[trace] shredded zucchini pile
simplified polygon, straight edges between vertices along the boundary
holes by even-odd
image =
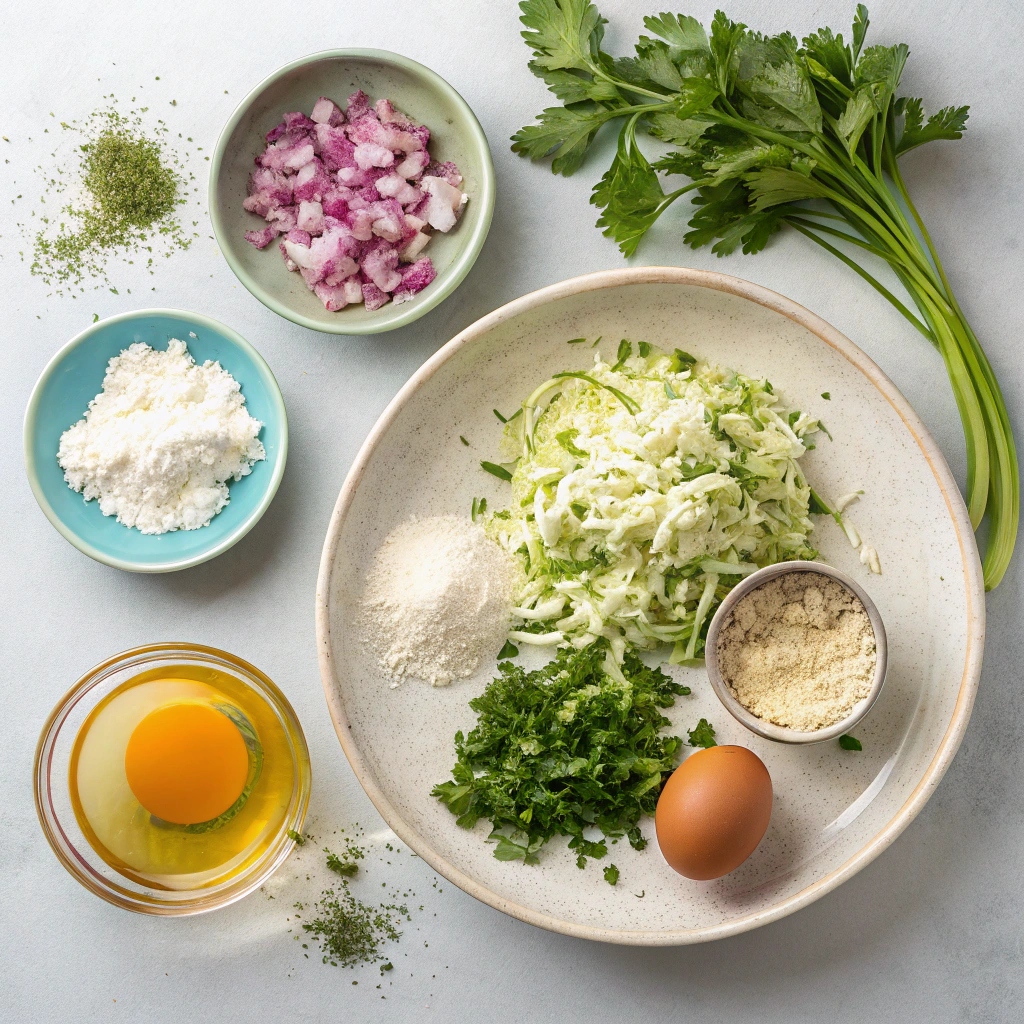
[[[504,442],[511,469],[512,507],[490,515],[487,530],[506,550],[520,558],[525,574],[513,611],[519,624],[509,635],[514,642],[582,648],[604,637],[619,664],[627,647],[650,648],[661,642],[674,643],[673,662],[684,662],[702,656],[704,632],[715,607],[738,579],[762,566],[785,560],[817,557],[809,541],[811,491],[797,461],[812,445],[807,436],[822,428],[813,417],[783,408],[769,383],[717,368],[678,350],[670,356],[643,342],[634,348],[624,340],[612,365],[597,357],[592,371],[559,374],[538,387],[506,426]]]

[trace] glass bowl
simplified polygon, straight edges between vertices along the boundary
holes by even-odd
[[[229,653],[194,644],[163,643],[134,648],[104,661],[85,674],[62,699],[47,720],[40,737],[34,763],[34,794],[38,816],[46,838],[63,866],[87,889],[116,906],[135,912],[161,916],[177,916],[201,913],[232,904],[260,886],[287,858],[295,844],[291,836],[302,831],[312,783],[308,752],[302,729],[288,700],[269,678],[253,666]],[[246,866],[225,881],[198,889],[167,889],[131,879],[108,864],[88,841],[75,814],[69,784],[69,771],[77,733],[92,711],[118,687],[143,673],[156,669],[189,674],[212,670],[229,675],[253,693],[280,724],[292,759],[292,787],[283,820],[263,850]]]

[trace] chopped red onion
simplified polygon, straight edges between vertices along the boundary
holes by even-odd
[[[370,312],[391,301],[405,302],[433,282],[437,273],[429,257],[421,256],[434,231],[450,231],[468,197],[461,191],[462,175],[454,163],[432,161],[427,149],[431,137],[428,127],[417,124],[385,97],[371,105],[370,98],[360,89],[347,98],[344,111],[332,98],[320,96],[309,115],[290,111],[266,136],[267,147],[256,159],[243,207],[268,222],[264,229],[246,231],[245,239],[261,250],[282,235],[279,247],[288,271],[297,271],[329,312],[362,302]]]

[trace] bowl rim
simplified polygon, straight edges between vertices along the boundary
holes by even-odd
[[[594,272],[557,283],[527,294],[492,311],[459,333],[422,365],[384,410],[357,454],[343,484],[331,518],[322,553],[316,592],[316,631],[321,679],[336,734],[356,777],[379,812],[400,839],[436,871],[474,897],[514,918],[561,934],[624,945],[672,946],[705,942],[745,932],[788,916],[835,889],[877,858],[900,835],[923,808],[953,760],[965,732],[979,684],[985,633],[985,593],[978,549],[964,501],[944,457],[919,416],[877,364],[842,333],[802,305],[766,287],[730,275],[689,268],[659,266]],[[847,359],[874,384],[906,426],[926,459],[943,496],[956,532],[964,568],[967,643],[960,686],[950,720],[933,756],[899,810],[866,844],[823,877],[773,905],[715,925],[657,932],[572,923],[501,897],[439,855],[398,812],[378,786],[352,738],[349,721],[338,695],[337,672],[332,653],[329,609],[333,570],[343,525],[373,452],[410,397],[459,351],[504,321],[566,296],[635,284],[680,284],[727,292],[768,308],[801,325]]]
[[[887,665],[887,637],[883,621],[872,599],[851,576],[823,562],[810,560],[794,560],[766,566],[752,573],[737,583],[716,610],[708,629],[705,650],[705,664],[712,689],[732,716],[753,733],[770,740],[793,744],[815,743],[838,738],[862,720],[880,695],[886,677]],[[870,691],[854,707],[846,717],[830,726],[810,732],[802,731],[772,723],[757,717],[738,700],[722,675],[719,662],[717,644],[720,632],[736,604],[745,596],[773,579],[795,573],[812,573],[830,578],[842,586],[859,600],[868,616],[874,636],[876,651],[876,661]]]
[[[223,553],[244,537],[263,516],[276,494],[283,477],[288,451],[288,421],[283,397],[273,372],[259,352],[236,331],[211,317],[181,309],[160,307],[119,313],[91,324],[63,345],[48,361],[32,389],[23,419],[23,451],[27,476],[34,497],[49,521],[66,540],[94,560],[121,570],[144,573],[160,573],[182,570],[205,562]],[[186,558],[156,563],[121,558],[106,554],[65,524],[47,499],[40,483],[34,448],[43,390],[68,354],[91,339],[101,329],[113,323],[128,322],[154,316],[168,316],[182,318],[201,328],[217,332],[249,356],[266,383],[269,398],[280,423],[279,453],[259,503],[249,516],[221,541],[202,551]]]
[[[83,887],[108,902],[125,910],[150,916],[172,917],[191,916],[212,911],[235,903],[262,885],[284,862],[297,844],[291,833],[301,832],[308,810],[312,781],[312,774],[307,741],[299,719],[288,697],[268,676],[246,660],[223,650],[205,645],[171,641],[137,646],[110,656],[87,671],[62,696],[46,719],[36,745],[33,761],[33,797],[38,820],[47,842],[60,863]],[[183,898],[165,903],[146,899],[104,878],[91,868],[65,834],[49,799],[49,784],[54,742],[68,715],[81,700],[113,670],[133,660],[139,672],[146,670],[145,656],[149,654],[152,664],[159,656],[174,654],[209,662],[227,664],[281,713],[295,749],[296,789],[293,795],[294,813],[285,820],[279,833],[279,847],[260,865],[254,865],[251,874],[224,884],[220,891],[176,890],[196,894],[188,900]]]
[[[435,307],[456,290],[473,267],[482,249],[492,222],[496,188],[494,167],[486,135],[471,107],[454,87],[433,70],[412,59],[390,51],[370,48],[337,48],[315,52],[287,63],[260,81],[238,104],[219,135],[212,158],[208,184],[208,207],[218,247],[236,277],[250,293],[269,309],[286,319],[320,333],[355,336],[383,333],[412,323]],[[360,324],[351,324],[338,314],[337,326],[327,325],[293,309],[263,288],[246,270],[226,242],[229,236],[216,188],[221,172],[229,138],[239,123],[263,91],[290,72],[316,62],[344,58],[372,60],[394,65],[425,79],[445,94],[462,112],[479,155],[482,169],[480,192],[471,198],[484,212],[456,255],[455,260],[431,286],[412,299],[399,305],[393,314]],[[392,302],[381,309],[394,307]]]

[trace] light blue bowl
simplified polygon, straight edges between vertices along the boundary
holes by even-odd
[[[40,507],[57,530],[82,552],[99,561],[124,570],[140,572],[168,572],[190,567],[219,555],[241,539],[260,519],[275,495],[284,472],[288,443],[287,415],[281,394],[270,367],[251,345],[229,327],[199,314],[170,309],[153,309],[120,314],[94,324],[66,344],[46,366],[31,395],[25,417],[24,450],[29,483]],[[108,361],[134,342],[142,341],[157,349],[165,349],[171,338],[182,339],[198,363],[214,359],[240,383],[249,413],[264,424],[259,436],[266,450],[267,459],[255,464],[250,475],[229,483],[230,502],[206,528],[147,536],[101,513],[97,500],[87,502],[67,485],[56,458],[61,434],[83,416],[91,399],[100,392]]]

